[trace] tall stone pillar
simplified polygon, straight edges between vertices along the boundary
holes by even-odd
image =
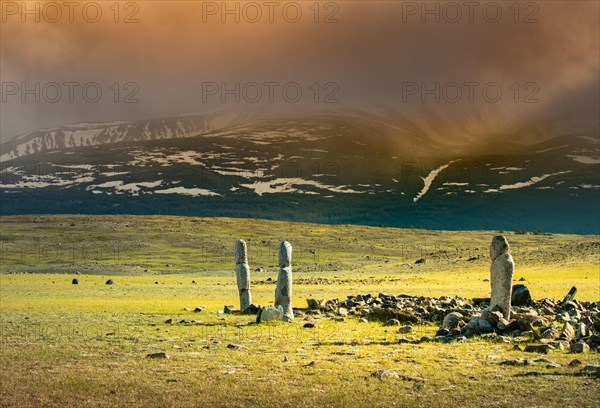
[[[279,271],[275,293],[275,306],[281,306],[283,309],[283,321],[292,321],[294,317],[293,315],[292,302],[292,268],[291,264],[292,254],[292,247],[290,243],[286,241],[280,243],[279,258]]]

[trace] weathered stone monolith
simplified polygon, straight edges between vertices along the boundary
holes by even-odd
[[[248,264],[247,247],[245,241],[240,239],[236,243],[235,258],[236,256],[236,277],[240,300],[240,310],[243,311],[252,303],[250,288],[250,269]]]
[[[512,282],[514,269],[514,263],[512,257],[509,252],[509,244],[504,236],[494,236],[490,249],[491,265],[491,275],[490,279],[491,285],[491,293],[490,308],[492,311],[496,307],[501,311],[505,319],[510,320]]]
[[[275,306],[281,306],[283,309],[283,321],[292,321],[294,317],[293,315],[292,302],[292,268],[291,264],[292,254],[292,247],[290,243],[286,241],[280,243],[279,260],[279,266],[280,266],[275,294]]]

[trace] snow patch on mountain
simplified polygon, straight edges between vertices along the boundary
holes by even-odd
[[[307,192],[297,188],[297,186],[311,186],[323,190],[339,193],[346,193],[355,194],[366,193],[366,191],[360,191],[354,190],[345,185],[337,186],[329,185],[312,180],[297,178],[276,178],[278,179],[263,181],[256,181],[251,184],[240,184],[240,186],[251,189],[258,195],[277,193],[305,193]]]
[[[186,195],[195,197],[200,196],[222,196],[222,195],[206,189],[200,188],[173,187],[168,189],[158,190],[154,190],[153,193],[156,194],[173,194]]]
[[[600,157],[596,156],[596,157],[583,156],[573,155],[567,155],[566,157],[570,158],[579,163],[586,164],[600,164]]]
[[[572,171],[568,170],[569,171],[563,171],[554,173],[546,174],[539,176],[533,177],[529,180],[508,185],[502,185],[497,189],[488,189],[483,192],[490,193],[496,193],[505,190],[519,189],[531,186],[536,184],[550,177],[569,173]]]
[[[450,161],[450,162],[438,168],[431,171],[427,177],[421,177],[424,182],[424,186],[422,190],[418,193],[416,197],[412,198],[415,203],[425,195],[429,190],[433,182],[438,175],[452,164],[460,160],[461,159]]]

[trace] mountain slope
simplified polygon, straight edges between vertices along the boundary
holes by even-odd
[[[40,149],[16,150],[25,154],[1,162],[0,199],[3,214],[40,213],[128,213],[255,217],[336,223],[381,224],[406,227],[415,226],[440,229],[495,228],[597,233],[600,227],[598,206],[600,202],[599,145],[593,135],[581,134],[566,135],[529,146],[495,143],[494,147],[460,148],[434,140],[405,118],[392,115],[355,112],[332,114],[247,117],[234,116],[225,120],[218,116],[138,122],[125,124],[81,125],[46,131],[47,136],[29,136],[13,141],[18,147],[36,140],[45,141]],[[96,133],[87,144],[73,143],[64,137],[68,132],[85,132],[91,125]]]

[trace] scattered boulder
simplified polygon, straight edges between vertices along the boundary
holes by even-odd
[[[195,313],[198,313],[203,311],[207,308],[204,306],[197,306],[194,310]]]
[[[410,326],[399,327],[398,333],[404,334],[411,333],[414,327]]]
[[[105,284],[108,285],[113,285],[114,283],[115,282],[111,279],[108,279]]]
[[[72,284],[75,285],[79,284],[79,280],[77,278],[73,278],[75,279],[72,279]]]
[[[415,264],[422,264],[426,263],[426,259],[422,258],[417,260],[416,259]]]

